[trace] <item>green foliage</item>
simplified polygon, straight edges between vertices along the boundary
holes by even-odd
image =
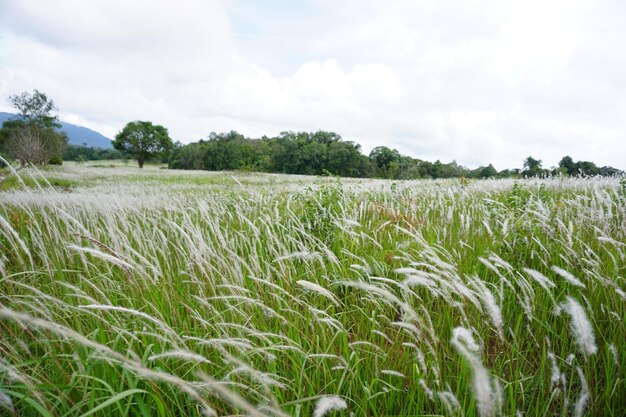
[[[510,178],[548,176],[551,172],[541,168],[541,161],[530,157],[524,161],[524,170],[516,169],[506,169],[498,172],[492,164],[472,170],[459,165],[454,161],[447,163],[425,161],[400,154],[397,150],[382,145],[373,149],[368,156],[362,155],[360,146],[353,142],[344,140],[337,133],[324,131],[310,132],[282,132],[279,136],[271,138],[250,139],[235,131],[224,133],[211,133],[207,139],[185,145],[177,143],[171,153],[167,166],[172,169],[189,169],[219,171],[250,171],[308,175],[323,175],[324,171],[343,177],[396,179],[401,180],[424,178],[438,179],[443,178]],[[586,175],[618,175],[622,172],[612,167],[597,168],[592,163],[578,162],[573,169]]]
[[[283,132],[279,137],[254,140],[246,138],[237,132],[232,131],[227,133],[211,133],[208,139],[187,145],[176,145],[169,162],[169,167],[175,169],[203,169],[215,171],[228,170],[254,171],[312,175],[321,175],[326,171],[342,176],[360,177],[367,176],[369,172],[369,161],[360,152],[360,147],[352,142],[341,140],[340,136],[334,133],[321,131],[310,133]]]
[[[304,193],[299,196],[302,209],[301,221],[305,226],[305,230],[326,243],[329,244],[334,240],[337,229],[335,222],[338,221],[342,213],[340,202],[343,198],[343,188],[339,178],[335,176],[334,180],[322,179],[318,181],[312,186],[306,188]]]
[[[60,178],[55,178],[53,177],[47,178],[24,176],[19,178],[15,175],[9,173],[0,183],[0,190],[5,191],[14,189],[35,188],[46,188],[50,187],[59,189],[68,190],[76,186],[76,181]]]
[[[397,150],[389,148],[385,146],[380,146],[375,148],[370,152],[369,157],[374,167],[376,174],[376,176],[386,178],[396,178],[397,173],[400,166],[401,155]]]
[[[547,171],[541,168],[542,162],[543,161],[534,159],[531,155],[524,160],[524,169],[521,174],[527,177],[532,177],[545,176],[547,173]]]
[[[494,178],[498,176],[498,172],[497,171],[493,166],[494,165],[490,164],[486,167],[483,167],[479,168],[476,177],[482,179],[490,178]]]
[[[68,161],[82,161],[107,160],[119,160],[125,156],[121,151],[114,149],[105,149],[92,147],[73,145],[67,145],[63,153],[63,160]]]
[[[51,165],[62,165],[63,163],[63,158],[59,155],[55,155],[47,162]]]
[[[137,160],[140,168],[143,168],[145,162],[151,159],[161,157],[164,153],[168,153],[173,148],[173,143],[168,133],[167,129],[160,125],[154,125],[148,121],[135,121],[129,123],[117,134],[113,143],[114,148]]]
[[[65,134],[57,130],[60,125],[56,116],[50,113],[56,109],[53,101],[44,94],[35,89],[32,93],[25,92],[19,95],[10,96],[9,100],[19,112],[17,118],[6,120],[0,130],[0,153],[6,154],[10,158],[18,160],[22,165],[31,164],[45,164],[51,161],[58,162],[62,152],[67,143],[68,139]]]
[[[28,123],[33,123],[43,127],[60,127],[57,116],[52,115],[52,112],[58,110],[52,100],[48,98],[45,94],[35,89],[32,93],[23,92],[19,95],[10,96],[9,101],[19,112],[20,119]]]

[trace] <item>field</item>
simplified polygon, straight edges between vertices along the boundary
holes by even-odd
[[[466,180],[382,181],[238,173],[188,172],[103,164],[68,165],[41,170],[25,169],[13,174],[5,169],[0,194],[0,416],[199,416],[204,415],[299,416],[423,416],[427,415],[478,416],[626,415],[626,179],[614,178],[470,181]]]

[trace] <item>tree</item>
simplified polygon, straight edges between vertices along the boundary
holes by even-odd
[[[576,173],[576,168],[575,164],[573,160],[570,156],[566,156],[561,159],[559,163],[559,167],[563,173],[570,175],[575,175]]]
[[[148,121],[134,121],[127,124],[115,137],[113,144],[114,148],[137,160],[139,167],[143,168],[145,161],[161,156],[173,148],[173,144],[172,140],[169,136],[167,129],[159,125],[154,125]]]
[[[19,95],[10,96],[9,100],[19,113],[17,117],[5,121],[0,130],[0,150],[10,157],[18,160],[22,165],[29,164],[45,164],[53,160],[62,161],[61,156],[68,139],[64,133],[57,130],[60,126],[57,116],[51,113],[57,109],[53,101],[43,93],[33,89],[32,93],[24,92]]]
[[[391,149],[385,146],[377,146],[370,152],[369,157],[376,171],[376,175],[383,178],[388,178],[390,179],[395,178],[396,172],[400,164],[401,154],[395,149]]]
[[[539,176],[544,172],[541,166],[542,162],[541,160],[537,160],[530,156],[524,160],[524,169],[522,172],[522,174],[529,177]]]
[[[492,164],[487,165],[489,166],[484,167],[480,167],[477,171],[477,178],[483,179],[496,177],[498,174],[497,170],[493,166]]]

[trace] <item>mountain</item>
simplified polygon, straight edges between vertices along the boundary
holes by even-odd
[[[110,139],[99,133],[88,128],[79,126],[66,122],[60,121],[61,126],[60,130],[66,133],[69,139],[69,144],[100,148],[112,148],[112,144]],[[0,125],[5,121],[16,116],[15,114],[0,112]]]

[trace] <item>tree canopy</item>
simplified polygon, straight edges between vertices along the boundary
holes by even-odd
[[[384,146],[375,147],[368,156],[362,155],[360,146],[354,142],[343,140],[341,136],[333,132],[324,131],[310,132],[283,132],[275,137],[263,137],[259,139],[250,139],[235,131],[221,133],[212,132],[207,139],[185,145],[177,144],[171,153],[168,166],[173,169],[236,170],[312,175],[320,175],[329,174],[346,177],[371,177],[392,179],[443,178],[461,177],[482,179],[493,178],[551,175],[612,175],[621,174],[620,170],[610,167],[594,168],[593,164],[585,161],[571,162],[572,169],[566,170],[558,168],[550,170],[542,168],[542,161],[531,157],[526,158],[523,162],[524,169],[508,169],[499,171],[491,164],[473,169],[469,169],[458,164],[454,161],[446,163],[440,161],[430,162],[403,155],[397,150]]]
[[[33,164],[62,163],[61,155],[68,139],[65,134],[57,130],[60,126],[57,116],[51,113],[57,109],[53,101],[43,93],[33,89],[32,93],[24,92],[18,95],[9,96],[9,100],[19,113],[17,117],[5,121],[0,130],[0,151],[10,158],[18,160],[22,164]]]
[[[148,121],[135,121],[129,123],[117,134],[113,143],[114,148],[137,160],[139,167],[143,168],[145,162],[151,159],[159,157],[168,152],[172,149],[173,143],[168,133],[167,129],[160,125],[154,125]]]

